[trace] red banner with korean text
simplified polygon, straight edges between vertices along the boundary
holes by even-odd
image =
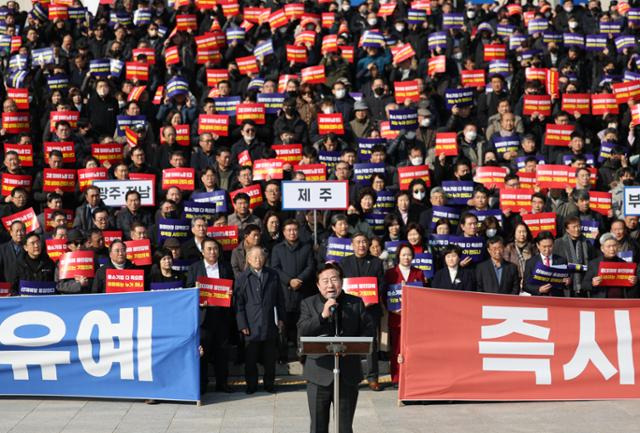
[[[239,236],[238,226],[212,226],[208,227],[207,232],[207,236],[215,239],[221,244],[223,251],[232,251],[238,244],[239,240]]]
[[[318,164],[295,165],[293,168],[293,172],[302,172],[305,176],[305,181],[317,181],[326,180],[326,165],[322,163],[316,163]]]
[[[544,144],[551,146],[557,146],[568,147],[571,140],[571,135],[575,128],[573,125],[547,124],[546,129]]]
[[[262,204],[263,198],[261,188],[259,184],[255,184],[230,192],[230,198],[232,202],[235,196],[240,193],[246,193],[250,198],[250,208],[253,209],[258,206]]]
[[[200,305],[204,306],[221,307],[229,308],[231,304],[233,281],[228,279],[223,279],[203,277],[198,277],[195,285],[199,288],[200,300]]]
[[[253,180],[256,181],[276,179],[278,180],[283,179],[283,168],[284,162],[280,159],[261,159],[255,161],[253,165]]]
[[[20,162],[23,167],[33,167],[33,144],[19,144],[5,143],[4,148],[5,154],[10,151],[14,151],[19,155]]]
[[[619,114],[619,109],[615,95],[611,94],[591,94],[591,113],[594,115],[603,115],[606,113],[615,114]]]
[[[526,214],[521,216],[523,222],[527,225],[530,230],[533,237],[535,238],[537,234],[543,231],[548,231],[555,235],[557,230],[556,223],[556,217],[555,213],[551,212],[543,212],[545,213],[530,214]]]
[[[523,104],[523,115],[531,115],[535,113],[545,116],[551,116],[551,99],[550,95],[524,95]]]
[[[76,161],[76,155],[74,146],[74,142],[44,142],[43,144],[44,154],[47,158],[51,151],[56,150],[61,152],[63,156],[63,164],[74,164]]]
[[[253,120],[256,124],[261,125],[266,124],[266,113],[265,104],[261,103],[241,103],[236,106],[236,120],[238,125],[240,125],[246,120]]]
[[[438,156],[442,154],[449,156],[458,156],[457,133],[453,132],[436,132],[435,147],[435,152]]]
[[[282,160],[286,164],[298,164],[302,158],[302,151],[303,149],[302,144],[290,144],[286,145],[282,144],[283,145],[272,145],[271,147],[276,153],[278,159]]]
[[[610,192],[602,191],[589,191],[589,199],[590,209],[591,209],[601,214],[608,218],[608,214],[612,207],[612,196]]]
[[[209,133],[216,134],[219,136],[228,136],[229,115],[213,114],[209,115],[205,114],[200,114],[198,120],[198,134]]]
[[[344,124],[343,119],[341,113],[334,113],[330,114],[317,114],[317,121],[319,134],[323,135],[331,133],[334,133],[338,135],[344,135]]]
[[[66,239],[45,239],[46,248],[46,252],[49,257],[55,262],[59,261],[62,255],[68,251],[68,247]],[[60,279],[64,279],[63,277],[59,277]]]
[[[541,164],[537,166],[536,175],[536,180],[539,187],[544,188],[558,188],[565,189],[568,184],[569,179],[573,177],[572,171],[576,170],[564,165],[554,164]]]
[[[504,167],[492,167],[486,166],[484,167],[476,167],[476,173],[474,179],[475,182],[483,184],[485,187],[490,188],[499,187],[504,185],[504,178],[508,173],[508,169]]]
[[[144,291],[144,270],[125,269],[121,270],[117,269],[107,269],[106,274],[106,293],[135,292],[139,292]]]
[[[79,169],[77,173],[78,173],[78,180],[80,191],[83,191],[89,186],[96,180],[108,180],[108,170],[104,167],[95,167],[93,168]]]
[[[581,114],[590,114],[591,110],[590,109],[591,95],[587,93],[579,94],[566,94],[566,93],[562,95],[562,110],[571,113],[577,112]]]
[[[630,81],[619,83],[613,83],[611,86],[616,99],[617,104],[621,104],[626,103],[631,99],[633,99],[640,95],[640,79],[635,81]]]
[[[520,212],[523,208],[526,211],[530,211],[531,207],[531,198],[534,190],[528,189],[502,188],[500,191],[500,209],[504,211]]]
[[[398,167],[398,177],[400,190],[408,190],[410,184],[412,180],[418,178],[423,180],[429,188],[431,185],[429,169],[428,165],[420,165],[418,166],[412,166]]]
[[[636,275],[637,263],[611,262],[603,261],[599,263],[597,275],[602,278],[600,286],[607,287],[632,287],[631,278]]]
[[[417,288],[408,286],[403,291],[400,379],[399,400],[491,400],[495,401],[544,400],[635,399],[638,395],[635,365],[640,323],[640,300],[593,299],[516,296]]]
[[[484,87],[486,84],[486,75],[484,70],[480,69],[481,70],[461,70],[461,83],[463,87]]]
[[[142,239],[138,240],[125,241],[126,249],[126,255],[128,260],[129,260],[137,266],[146,266],[152,264],[151,249],[150,239]]]
[[[378,294],[377,277],[357,277],[355,278],[344,278],[342,289],[347,293],[361,298],[365,304],[378,304]]]
[[[7,133],[12,134],[18,134],[24,132],[29,132],[31,127],[29,118],[30,118],[29,112],[17,112],[13,113],[4,112],[2,115],[2,128],[6,130]]]
[[[164,169],[162,175],[162,189],[167,190],[172,187],[177,187],[183,191],[193,191],[195,188],[195,168],[184,167],[182,168],[174,168]]]
[[[58,188],[64,192],[75,192],[76,174],[76,170],[72,169],[59,169],[45,168],[43,174],[43,192],[55,192]]]
[[[57,126],[57,122],[65,121],[69,122],[71,128],[76,130],[78,121],[80,117],[80,112],[76,111],[51,111],[50,114],[50,132],[54,132]]]
[[[398,104],[403,104],[407,99],[413,102],[418,102],[420,98],[419,93],[419,87],[418,80],[412,80],[410,81],[398,81],[394,82],[395,99]]]
[[[2,173],[1,188],[1,196],[5,197],[10,195],[14,188],[19,187],[23,187],[30,191],[32,184],[32,177],[29,175],[21,175],[6,173]]]
[[[24,223],[26,227],[26,234],[30,233],[40,228],[35,211],[32,207],[24,210],[10,215],[2,218],[1,220],[4,227],[9,232],[11,224],[15,221],[20,221]]]
[[[28,98],[29,96],[29,90],[26,88],[7,88],[7,97],[13,99],[16,104],[17,110],[29,110],[29,102]]]
[[[66,252],[60,259],[59,268],[59,278],[64,279],[73,278],[77,276],[80,276],[88,278],[92,278],[95,272],[94,261],[94,251],[82,251]]]
[[[47,207],[43,211],[44,220],[45,224],[44,231],[49,232],[53,231],[57,224],[53,221],[52,216],[55,211],[59,211],[64,213],[65,219],[65,225],[68,229],[72,229],[75,213],[72,209],[63,209],[55,210]]]

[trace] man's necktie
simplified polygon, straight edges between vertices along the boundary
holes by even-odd
[[[550,265],[550,261],[549,257],[545,257],[545,266],[549,267]]]

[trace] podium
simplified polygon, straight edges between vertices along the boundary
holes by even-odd
[[[334,367],[333,371],[334,383],[333,398],[334,420],[334,432],[339,433],[339,422],[340,416],[339,409],[340,407],[339,402],[340,398],[339,394],[340,388],[340,367],[339,360],[341,356],[352,355],[368,355],[372,349],[373,337],[337,337],[300,337],[300,352],[305,355],[332,355],[334,358]]]

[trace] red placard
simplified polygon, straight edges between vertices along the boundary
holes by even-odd
[[[149,67],[147,63],[139,62],[126,62],[126,79],[131,80],[148,81],[149,77]]]
[[[612,208],[612,196],[610,192],[602,191],[589,191],[589,199],[590,209],[599,213],[607,217],[609,213]]]
[[[587,93],[579,94],[566,94],[566,93],[562,95],[562,110],[572,114],[575,112],[582,114],[591,114],[590,104],[591,100],[591,95]]]
[[[381,17],[387,17],[392,15],[397,5],[396,2],[389,2],[387,3],[381,3],[378,11],[377,15]]]
[[[545,401],[633,399],[637,398],[636,357],[640,311],[640,303],[633,299],[601,299],[557,298],[545,296],[509,296],[480,293],[405,287],[402,294],[402,328],[400,352],[404,360],[400,367],[399,400],[461,400],[506,401],[539,400]]]
[[[102,232],[104,240],[105,246],[108,248],[114,240],[121,239],[123,238],[121,230],[114,230],[110,231],[104,231]]]
[[[137,266],[147,266],[152,264],[151,249],[150,239],[143,239],[137,240],[125,241],[126,249],[126,253],[127,259]]]
[[[293,172],[300,172],[304,173],[306,181],[322,181],[326,180],[326,165],[322,163],[316,163],[318,164],[296,165],[293,168]]]
[[[637,81],[633,81],[618,83],[614,83],[611,85],[616,99],[617,104],[627,103],[629,100],[640,96],[640,80],[635,80]]]
[[[487,166],[483,167],[476,167],[476,174],[474,178],[475,182],[483,184],[487,188],[501,187],[504,183],[504,178],[508,173],[508,169],[504,167],[492,167]]]
[[[262,204],[263,200],[261,188],[259,184],[255,184],[230,192],[230,198],[232,202],[235,196],[240,193],[245,193],[249,195],[250,199],[250,208],[253,209],[258,206]]]
[[[76,175],[76,170],[72,169],[59,169],[45,168],[43,172],[43,192],[55,192],[58,188],[64,192],[71,192],[75,191]]]
[[[136,292],[140,292],[144,291],[144,270],[125,269],[121,270],[117,269],[106,269],[106,293]]]
[[[278,9],[270,14],[268,20],[271,30],[274,31],[279,28],[287,25],[289,21],[285,14],[284,9]]]
[[[108,180],[108,170],[103,167],[92,168],[80,169],[77,171],[78,175],[78,180],[80,191],[83,191],[89,186],[96,180]]]
[[[321,24],[322,28],[330,29],[333,25],[335,22],[336,17],[335,13],[331,12],[323,12],[321,15]]]
[[[437,73],[444,73],[446,70],[446,58],[443,54],[439,56],[435,56],[428,59],[428,75],[432,77]]]
[[[271,147],[276,153],[278,159],[282,160],[286,164],[295,164],[299,163],[302,158],[302,144],[290,144],[286,145],[272,145]]]
[[[229,115],[210,114],[212,115],[204,114],[200,114],[198,120],[198,134],[206,133],[210,133],[215,134],[219,136],[228,136]]]
[[[559,74],[558,70],[554,68],[550,68],[547,72],[546,83],[546,89],[547,93],[553,98],[557,98],[559,91]]]
[[[321,44],[321,53],[324,55],[328,53],[334,52],[338,52],[337,37],[337,35],[333,34],[332,36],[331,34],[323,37]]]
[[[293,20],[301,18],[304,13],[304,3],[288,3],[290,4],[285,4],[284,9],[285,14],[289,20]]]
[[[546,79],[549,69],[547,68],[539,68],[529,67],[525,69],[525,77],[527,81],[531,81],[536,80],[541,82],[544,84],[546,83]]]
[[[45,224],[45,229],[44,227],[45,232],[51,232],[54,228],[52,217],[52,215],[55,210],[48,207],[44,209],[43,213]],[[60,209],[57,211],[62,211],[65,215],[66,224],[65,224],[68,229],[72,229],[74,218],[74,211],[69,209]]]
[[[146,56],[146,63],[152,65],[156,64],[156,58],[155,51],[153,48],[149,47],[147,48],[137,48],[132,50],[132,59],[137,59],[138,55],[142,55]]]
[[[551,116],[551,99],[550,95],[524,95],[523,102],[523,115],[531,115],[535,113],[538,113],[544,116]]]
[[[15,221],[21,221],[25,224],[26,228],[26,234],[30,233],[40,228],[34,209],[31,207],[24,210],[10,215],[2,218],[2,223],[6,230],[10,231],[11,224]]]
[[[400,131],[398,130],[392,130],[390,127],[390,122],[388,121],[383,121],[379,123],[380,127],[380,134],[382,138],[389,139],[394,139],[398,136]]]
[[[174,47],[170,47],[166,48],[165,53],[165,63],[167,66],[176,64],[180,63],[180,59],[179,48],[178,46],[172,46]]]
[[[50,132],[54,132],[56,128],[58,122],[63,121],[68,121],[72,129],[76,129],[78,121],[80,116],[80,112],[76,111],[51,111],[50,114]]]
[[[325,65],[316,65],[301,69],[301,78],[303,83],[316,84],[323,84],[326,82],[325,69]]]
[[[502,44],[488,44],[484,46],[484,61],[487,62],[494,60],[504,60],[506,57],[506,45]]]
[[[537,234],[543,231],[550,231],[555,237],[557,228],[556,225],[556,214],[552,212],[543,212],[545,213],[529,214],[525,214],[521,216],[522,220],[528,227],[531,233],[534,238],[538,235]]]
[[[607,113],[614,114],[619,114],[619,107],[617,103],[615,95],[611,94],[591,94],[591,113],[594,115],[603,115]]]
[[[207,228],[207,236],[211,237],[217,240],[221,245],[224,251],[230,251],[234,249],[238,246],[239,241],[238,232],[238,226],[211,226]]]
[[[199,289],[200,303],[201,306],[220,307],[230,308],[231,304],[233,281],[234,280],[203,277],[198,277],[196,281],[196,285]]]
[[[417,80],[413,80],[409,81],[399,81],[394,82],[395,95],[395,99],[398,104],[403,104],[407,100],[414,102],[418,102],[420,98],[419,91],[419,85]]]
[[[193,191],[195,188],[195,168],[182,167],[184,168],[172,168],[163,170],[162,181],[162,189],[167,190],[171,187],[177,187],[181,190]]]
[[[235,0],[218,0],[218,4],[222,6],[224,16],[234,16],[238,15],[240,10],[239,7],[239,3]]]
[[[278,180],[283,179],[283,168],[284,162],[280,159],[262,159],[256,160],[253,164],[253,180],[256,181],[275,179]]]
[[[11,99],[15,102],[18,109],[21,110],[29,110],[29,105],[28,94],[29,92],[27,88],[7,88],[7,98]]]
[[[253,120],[256,124],[261,125],[266,124],[266,113],[265,104],[261,103],[241,103],[236,106],[236,115],[237,125],[241,125],[245,120]]]
[[[45,239],[46,248],[46,252],[49,257],[55,262],[59,261],[62,255],[68,251],[67,240],[65,239]],[[60,279],[64,279],[63,277],[59,277]]]
[[[321,113],[317,115],[317,122],[319,134],[324,135],[331,133],[338,135],[344,135],[344,125],[343,118],[341,113],[335,113],[327,114]]]
[[[26,167],[33,167],[33,146],[30,144],[24,144],[22,145],[18,144],[4,143],[4,150],[5,154],[10,151],[15,151],[19,156],[21,166]]]
[[[297,34],[294,40],[295,45],[304,45],[308,44],[312,46],[315,44],[315,39],[316,35],[315,31],[308,30],[306,30]]]
[[[11,296],[12,284],[13,283],[5,282],[0,282],[0,297],[7,297]]]
[[[2,112],[2,128],[6,130],[7,133],[12,134],[17,134],[30,131],[30,117],[28,112],[20,112],[14,113]]]
[[[544,144],[551,146],[557,146],[568,147],[571,140],[571,135],[576,127],[572,125],[547,124],[546,127],[545,139]]]
[[[238,65],[238,70],[241,74],[246,75],[250,73],[258,73],[259,71],[257,60],[255,56],[251,55],[252,56],[241,57],[236,59],[237,67]]]
[[[356,277],[354,278],[345,278],[343,281],[342,290],[347,293],[361,298],[366,305],[373,304],[377,304],[379,298],[378,294],[377,277]]]
[[[529,189],[501,188],[500,191],[500,209],[504,211],[520,212],[523,208],[526,212],[531,210],[531,199],[533,191]]]
[[[484,70],[480,69],[481,70],[461,70],[461,83],[463,87],[484,87],[486,84],[486,75]]]
[[[405,45],[393,47],[391,49],[393,57],[393,61],[395,64],[399,64],[406,60],[410,59],[416,55],[416,54],[412,46],[408,43],[403,44]]]
[[[458,156],[457,134],[454,132],[441,132],[436,134],[435,144],[435,151],[437,156],[443,154],[447,156]]]
[[[248,150],[244,150],[238,154],[237,157],[238,161],[238,165],[243,166],[252,166],[252,162],[250,154]]]
[[[225,69],[207,69],[206,72],[207,82],[207,86],[212,87],[217,87],[218,83],[229,79],[228,71]]]
[[[572,171],[576,170],[568,166],[557,164],[541,164],[537,166],[536,175],[536,181],[538,186],[542,188],[558,188],[565,189],[569,184],[569,179],[574,177]]]
[[[306,64],[308,60],[307,51],[304,46],[292,45],[287,45],[286,47],[287,61],[297,63],[301,63]]]
[[[346,60],[348,63],[353,64],[354,62],[354,47],[352,46],[339,46],[340,53],[342,58]]]
[[[602,280],[599,286],[606,287],[631,287],[635,285],[631,283],[630,278],[636,275],[637,263],[613,262],[608,262],[604,261],[599,263],[597,276],[602,277]]]
[[[14,188],[21,187],[31,190],[32,182],[32,177],[29,175],[16,175],[8,173],[2,173],[1,190],[1,195],[5,197],[10,195]]]
[[[519,171],[517,174],[522,189],[534,189],[534,186],[537,185],[536,174],[535,172],[531,172]]]
[[[191,30],[193,31],[197,30],[197,26],[196,15],[192,14],[184,14],[176,16],[176,29],[179,31],[187,31]]]
[[[407,190],[410,184],[413,179],[420,179],[424,180],[427,186],[431,187],[429,168],[427,165],[419,165],[417,166],[412,166],[398,167],[397,171],[398,173],[399,184],[400,190]]]
[[[63,156],[63,164],[73,164],[76,162],[76,158],[74,144],[73,142],[44,142],[44,155],[48,156],[52,150],[56,150],[60,151]]]
[[[59,271],[59,278],[64,279],[75,278],[76,276],[80,276],[88,278],[93,278],[95,274],[94,251],[75,251],[66,253],[60,258]]]

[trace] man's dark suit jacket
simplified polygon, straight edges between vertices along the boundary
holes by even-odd
[[[501,264],[502,272],[500,284],[498,282],[492,260],[488,259],[477,266],[475,272],[476,290],[480,292],[519,295],[520,287],[520,279],[516,265],[503,259]]]
[[[13,245],[13,241],[9,241],[0,245],[0,262],[1,268],[0,272],[3,277],[1,281],[13,283],[17,277],[17,262],[23,258],[26,253],[21,246],[19,250],[18,255],[16,255]]]
[[[523,276],[523,290],[533,295],[541,296],[546,294],[539,293],[539,288],[540,286],[532,284],[529,281],[537,263],[542,263],[542,258],[540,254],[537,254],[526,261]],[[567,260],[563,257],[552,253],[551,260],[553,266],[560,265],[567,265]],[[565,290],[561,289],[553,288],[545,295],[552,296],[565,297]]]
[[[370,317],[366,312],[364,304],[360,298],[343,292],[337,299],[341,335],[346,337],[363,336],[373,337],[374,328]],[[301,312],[297,327],[300,336],[334,336],[334,322],[321,316],[326,300],[320,293],[303,300],[301,304]],[[322,386],[330,386],[333,382],[334,359],[332,355],[307,355],[304,367],[304,378],[310,382]],[[361,357],[353,355],[340,358],[340,377],[341,383],[356,385],[362,380],[363,376],[361,365]]]
[[[431,287],[435,288],[453,290],[472,291],[476,291],[476,287],[474,274],[472,270],[460,267],[459,266],[455,281],[451,281],[451,279],[448,268],[446,266],[435,273],[431,286]]]
[[[205,278],[207,275],[204,260],[201,259],[194,263],[190,265],[187,274],[187,280],[186,287],[195,287],[196,285],[197,278],[204,276]],[[219,279],[228,279],[233,280],[234,275],[230,266],[228,263],[218,260],[219,274]]]
[[[195,238],[191,238],[182,244],[180,248],[181,252],[181,258],[189,260],[200,260],[203,258],[202,254],[196,245]]]

